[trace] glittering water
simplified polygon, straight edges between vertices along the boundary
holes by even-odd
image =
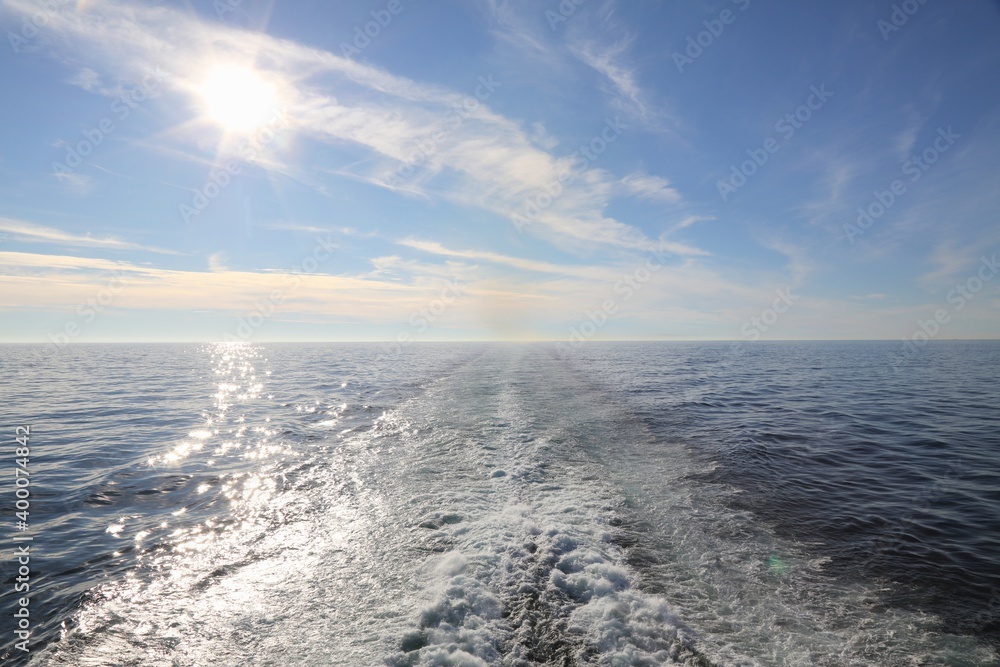
[[[893,364],[895,343],[590,344],[563,359],[552,345],[415,345],[386,356],[378,345],[78,346],[59,352],[25,346],[0,346],[0,415],[13,443],[14,426],[32,424],[32,665],[843,665],[998,665],[1000,602],[1000,382],[1000,344],[941,342]],[[28,662],[12,646],[15,565],[5,557],[1,623],[7,663]],[[13,484],[4,493],[5,520],[13,533]]]

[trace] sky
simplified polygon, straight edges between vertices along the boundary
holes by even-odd
[[[512,0],[193,0],[181,2],[106,0],[0,0],[0,342],[67,344],[107,341],[255,341],[612,340],[903,339],[1000,338],[1000,85],[1000,3],[984,0],[899,2]]]

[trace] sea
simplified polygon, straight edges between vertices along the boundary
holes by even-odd
[[[0,592],[0,662],[6,665],[61,666],[615,666],[1000,665],[1000,342],[941,340],[902,353],[900,342],[669,342],[336,344],[125,344],[0,346],[2,588]]]

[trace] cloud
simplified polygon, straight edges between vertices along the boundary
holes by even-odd
[[[422,284],[440,279],[457,281],[463,284],[469,284],[477,279],[477,267],[458,261],[447,261],[437,264],[406,259],[398,255],[387,255],[373,258],[369,261],[375,269],[365,277],[384,277],[390,279],[394,282],[411,281],[415,284]]]
[[[582,43],[572,48],[580,60],[606,78],[613,86],[612,92],[617,95],[617,107],[640,119],[650,119],[651,112],[643,92],[637,82],[635,72],[620,61],[629,46],[630,40],[624,39],[617,43],[609,45],[600,45],[593,43]]]
[[[75,234],[27,222],[5,218],[0,218],[0,231],[9,233],[15,239],[26,242],[51,244],[72,247],[86,247],[103,248],[117,250],[138,250],[160,254],[179,255],[183,253],[125,241],[109,236],[99,237]]]
[[[787,259],[788,268],[793,285],[801,285],[814,268],[814,264],[807,249],[800,245],[787,241],[775,239],[769,239],[761,244],[773,251],[782,255]]]
[[[690,215],[685,217],[679,222],[672,227],[671,232],[679,231],[702,221],[709,221],[717,219],[713,216],[706,216]]]
[[[660,177],[648,175],[637,172],[622,178],[622,184],[628,192],[644,198],[670,203],[678,203],[682,202],[682,196],[675,188],[671,187],[670,182]]]
[[[220,265],[209,271],[188,271],[161,269],[127,262],[79,257],[0,251],[0,263],[9,273],[0,276],[0,308],[36,308],[40,303],[57,310],[81,303],[106,285],[108,274],[120,275],[125,288],[115,301],[116,308],[145,309],[153,306],[165,310],[200,310],[224,313],[240,313],[278,290],[283,294],[282,302],[289,311],[349,317],[354,320],[390,320],[401,312],[422,305],[436,295],[435,289],[443,280],[431,279],[405,284],[348,276],[295,273],[283,270],[253,272],[228,270]]]
[[[226,253],[222,251],[211,254],[208,258],[209,271],[216,272],[227,271],[227,258]]]
[[[937,245],[932,251],[929,260],[933,268],[919,277],[921,282],[929,286],[937,286],[966,272],[973,271],[981,253],[980,244],[972,244],[961,247],[953,241],[949,240]]]
[[[87,67],[85,67],[80,70],[72,77],[67,81],[72,85],[77,86],[89,92],[101,92],[101,80],[98,73]]]
[[[567,32],[567,48],[573,56],[600,75],[604,83],[603,89],[611,98],[611,106],[645,128],[677,138],[673,131],[677,121],[665,109],[665,104],[659,100],[653,103],[639,81],[640,77],[637,70],[629,61],[628,55],[635,38],[616,18],[616,2],[608,1],[599,6],[596,11],[575,21]]]
[[[607,270],[595,267],[573,266],[513,257],[489,251],[455,250],[446,248],[437,242],[408,239],[397,243],[431,254],[475,260],[479,260],[528,271],[579,277],[589,279],[608,279],[616,274]]]
[[[78,194],[87,194],[93,190],[93,179],[86,175],[74,172],[64,172],[60,171],[53,174],[58,181],[69,188],[72,191]]]
[[[895,140],[896,156],[900,161],[904,161],[910,157],[924,123],[924,119],[912,104],[908,104],[904,108],[901,113],[906,116],[906,124],[900,131]]]
[[[523,12],[518,10],[510,0],[486,0],[486,4],[489,8],[489,18],[494,27],[493,36],[510,47],[512,53],[520,54],[529,53],[532,59],[545,58],[548,64],[552,62],[553,51],[546,42],[545,33],[540,31],[538,21],[532,22],[527,20]],[[529,9],[537,15],[542,15],[537,10],[537,5],[531,4]]]
[[[352,227],[332,226],[322,226],[318,224],[306,223],[290,221],[273,221],[260,223],[254,226],[263,229],[278,231],[285,231],[298,232],[315,235],[336,233],[344,236],[348,236],[360,238],[371,238],[377,236],[377,233],[368,231],[364,232]]]
[[[541,122],[536,122],[532,124],[532,129],[531,140],[546,150],[550,150],[559,144],[558,140],[549,134]]]
[[[358,155],[348,170],[353,177],[390,190],[405,191],[487,210],[507,221],[565,169],[568,158],[549,154],[553,142],[535,126],[525,127],[490,110],[488,96],[502,93],[505,84],[486,73],[462,92],[393,75],[381,69],[294,42],[215,23],[202,22],[190,14],[165,7],[134,5],[111,0],[89,4],[81,11],[55,11],[40,39],[61,39],[114,79],[137,81],[158,67],[168,71],[160,93],[174,96],[179,108],[191,108],[192,120],[159,139],[160,150],[176,151],[171,141],[195,147],[209,144],[219,130],[197,115],[195,100],[205,65],[213,61],[251,63],[279,89],[289,121],[285,139],[267,144],[253,159],[256,163],[313,185],[329,163],[328,151]],[[602,245],[642,248],[650,242],[639,229],[604,215],[616,179],[607,172],[592,167],[565,188],[560,198],[526,231],[568,250]],[[641,100],[631,75],[608,55],[594,54],[592,60],[630,100]],[[26,16],[36,9],[28,0],[8,0],[3,9]],[[285,153],[282,147],[310,139],[317,148],[306,158],[302,152]],[[392,181],[403,170],[408,172],[399,184]]]
[[[135,266],[128,262],[110,260],[95,258],[4,251],[0,253],[0,265],[8,270],[63,271],[89,270],[106,272],[123,270]]]
[[[694,258],[660,265],[627,299],[615,286],[647,269],[646,257],[621,258],[615,266],[588,267],[540,262],[484,251],[452,249],[435,242],[407,239],[397,245],[446,259],[438,264],[389,255],[371,260],[376,272],[358,275],[304,274],[286,270],[240,271],[218,266],[213,270],[171,270],[107,259],[0,251],[0,309],[38,309],[39,303],[52,312],[68,312],[104,289],[113,274],[125,287],[115,298],[115,311],[129,313],[154,307],[159,311],[197,311],[220,316],[241,317],[277,291],[281,296],[276,319],[286,317],[298,321],[397,324],[404,326],[410,316],[439,296],[444,285],[457,279],[463,294],[436,326],[514,333],[524,337],[558,338],[611,297],[621,308],[603,335],[618,337],[632,331],[655,332],[654,337],[695,338],[738,338],[740,325],[773,301],[775,290],[790,285],[788,271],[740,272],[727,276]],[[909,313],[896,309],[875,311],[857,300],[841,302],[804,297],[773,331],[775,337],[882,337],[896,335],[892,324]],[[507,273],[473,265],[471,261],[519,270]],[[824,327],[834,321],[836,331]]]
[[[707,251],[701,249],[687,244],[671,241],[664,237],[659,242],[657,247],[661,251],[665,251],[680,256],[707,256],[711,254]]]

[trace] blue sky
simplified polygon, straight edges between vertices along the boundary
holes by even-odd
[[[651,339],[864,339],[1000,337],[1000,281],[993,259],[1000,249],[1000,41],[1000,5],[994,2],[764,2],[760,0],[689,2],[381,0],[350,2],[232,0],[140,3],[111,0],[0,0],[2,104],[0,109],[0,340],[14,342],[258,340]]]

